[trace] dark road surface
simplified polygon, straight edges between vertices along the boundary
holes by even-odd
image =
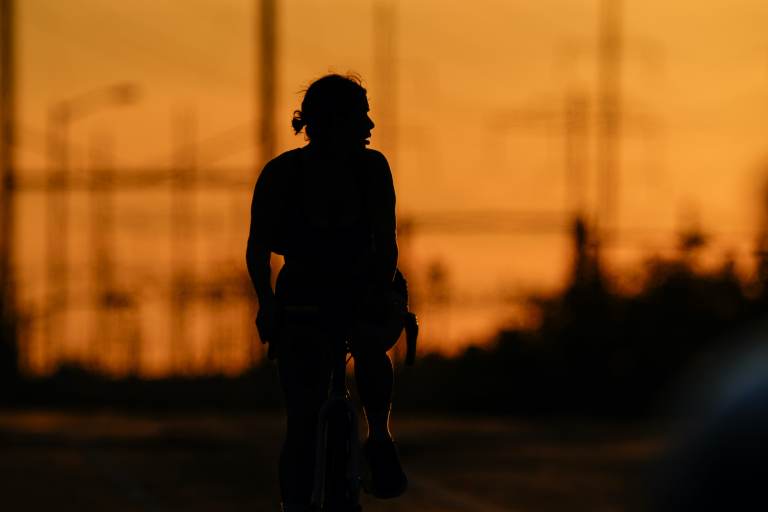
[[[118,413],[24,412],[0,411],[0,511],[185,511],[278,511],[275,468],[283,423],[279,416],[249,414],[163,415],[130,415]],[[631,510],[641,496],[640,487],[649,462],[662,447],[658,437],[648,427],[627,425],[531,423],[500,419],[398,418],[394,427],[411,485],[407,494],[398,500],[380,501],[364,498],[365,512],[447,511],[605,512]]]

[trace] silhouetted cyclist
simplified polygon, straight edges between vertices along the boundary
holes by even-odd
[[[366,148],[374,125],[370,118],[366,91],[356,77],[331,74],[314,81],[305,92],[300,111],[294,113],[292,123],[295,134],[304,129],[308,145],[279,155],[265,166],[255,186],[251,212],[251,224],[246,257],[249,272],[259,300],[257,326],[262,339],[270,342],[270,353],[276,355],[287,415],[287,431],[281,455],[279,474],[284,512],[308,510],[313,483],[317,414],[326,397],[332,365],[331,354],[334,339],[348,338],[355,363],[355,379],[368,424],[368,437],[362,449],[372,472],[372,494],[382,498],[402,495],[407,485],[389,429],[393,376],[393,367],[386,351],[392,346],[373,339],[357,339],[348,335],[355,320],[381,307],[379,298],[391,288],[397,265],[395,194],[388,162],[380,152]],[[279,274],[274,294],[270,284],[270,252],[284,255],[285,264]]]

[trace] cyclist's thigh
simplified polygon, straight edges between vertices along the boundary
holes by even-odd
[[[278,365],[280,380],[284,396],[286,410],[289,415],[310,415],[318,412],[326,399],[332,366],[328,331],[318,322],[305,322],[298,324],[289,324],[284,326],[278,351]]]

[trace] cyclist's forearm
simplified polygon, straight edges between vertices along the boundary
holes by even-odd
[[[260,304],[262,304],[274,302],[274,293],[271,286],[271,282],[270,251],[265,248],[250,243],[250,240],[246,254],[246,261],[249,274]]]

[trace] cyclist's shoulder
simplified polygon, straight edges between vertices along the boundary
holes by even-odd
[[[364,148],[362,152],[362,157],[364,162],[375,170],[383,171],[384,170],[389,171],[389,165],[387,160],[383,153],[375,149],[369,148]]]
[[[380,151],[373,149],[365,148],[362,153],[362,158],[369,183],[376,188],[386,185],[392,181],[391,171],[386,157]]]
[[[262,173],[276,174],[277,173],[285,173],[286,170],[294,168],[297,161],[301,157],[302,148],[296,148],[284,152],[271,159],[264,167]]]
[[[277,182],[281,182],[285,181],[296,167],[296,164],[301,154],[301,148],[296,148],[282,153],[267,162],[260,173],[258,181],[264,186],[269,186]]]

